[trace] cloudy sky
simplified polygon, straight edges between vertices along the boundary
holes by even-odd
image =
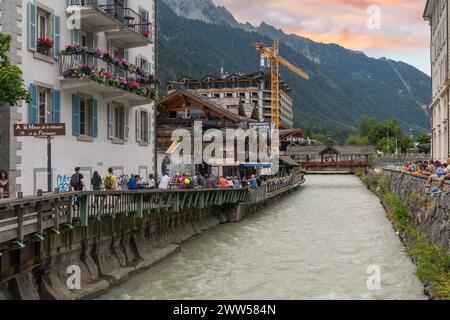
[[[415,66],[430,75],[429,50],[429,25],[422,17],[426,0],[420,0],[212,0],[218,5],[224,5],[236,18],[240,22],[249,22],[257,26],[263,21],[283,29],[287,33],[292,33],[307,37],[318,42],[333,43],[339,44],[350,49],[364,51],[367,55],[375,57],[386,57],[396,60],[404,61]]]

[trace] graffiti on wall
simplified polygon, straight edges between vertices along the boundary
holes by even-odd
[[[58,175],[57,178],[57,187],[58,191],[63,192],[68,192],[70,187],[70,181],[71,177],[66,175]]]
[[[126,190],[127,188],[129,177],[128,175],[123,174],[117,177],[117,189],[120,190]]]

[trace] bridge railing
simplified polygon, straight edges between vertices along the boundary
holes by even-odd
[[[154,212],[176,212],[190,208],[204,208],[216,205],[233,204],[246,200],[248,195],[248,189],[206,189],[184,190],[163,190],[111,191],[91,191],[59,193],[28,197],[21,199],[8,199],[0,201],[0,246],[9,242],[18,248],[23,247],[24,238],[29,236],[33,240],[39,241],[43,239],[44,233],[57,233],[67,228],[86,227],[91,219],[115,218],[119,216],[134,216],[141,218],[145,215]]]

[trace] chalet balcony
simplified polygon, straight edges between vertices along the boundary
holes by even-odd
[[[136,66],[123,59],[114,58],[109,52],[99,49],[92,50],[75,46],[68,46],[65,50],[61,52],[60,67],[60,73],[63,90],[82,91],[88,94],[99,95],[106,100],[113,99],[133,107],[148,104],[157,99],[156,86],[158,81],[155,76]]]
[[[86,24],[95,28],[96,32],[102,32],[116,29],[123,27],[124,19],[121,18],[124,16],[124,8],[114,4],[108,4],[109,1],[105,0],[67,0],[67,10],[68,14],[76,14],[79,12],[80,21],[82,25]]]
[[[67,0],[67,11],[70,15],[79,13],[81,24],[86,24],[94,28],[98,32],[106,32],[108,39],[120,42],[122,46],[126,49],[146,46],[152,43],[152,25],[147,16],[138,13],[130,8],[127,8],[119,4],[112,4],[107,0]]]
[[[123,27],[119,28],[118,30],[114,30],[106,32],[107,39],[120,42],[125,49],[133,48],[146,46],[152,43],[152,25],[149,21],[147,17],[139,14],[133,10],[129,8],[125,8],[123,17],[120,18],[123,19]]]

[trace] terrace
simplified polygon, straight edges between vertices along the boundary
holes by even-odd
[[[155,76],[132,64],[125,59],[121,58],[114,58],[110,52],[98,48],[94,50],[91,50],[76,45],[68,47],[61,52],[60,67],[60,72],[63,90],[71,90],[75,91],[80,90],[92,94],[100,94],[103,99],[114,99],[120,102],[123,102],[133,107],[147,104],[156,99],[156,85],[158,81]]]
[[[152,43],[152,25],[149,20],[148,13],[138,13],[130,8],[128,8],[118,2],[112,3],[106,0],[67,0],[67,10],[68,14],[79,14],[81,26],[88,25],[93,28],[98,32],[105,32],[109,40],[113,40],[121,43],[122,47],[127,49],[146,46]]]

